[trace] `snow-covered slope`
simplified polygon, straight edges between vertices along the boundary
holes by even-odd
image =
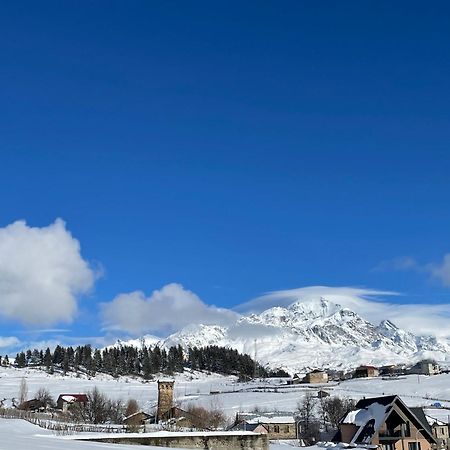
[[[370,364],[379,365],[393,363],[410,363],[425,357],[431,357],[441,361],[450,361],[450,344],[446,341],[439,341],[433,337],[419,337],[401,329],[387,319],[376,326],[350,310],[323,298],[297,302],[286,308],[274,307],[260,313],[242,317],[230,327],[221,327],[213,325],[191,325],[170,336],[164,341],[164,345],[180,344],[184,347],[213,345],[228,346],[254,356],[255,352],[259,361],[271,367],[282,367],[291,372],[317,367],[340,369],[351,368],[361,364]]]
[[[126,345],[130,345],[136,347],[142,347],[143,345],[147,347],[152,347],[158,345],[163,345],[163,339],[160,338],[152,335],[145,335],[140,338],[123,341],[119,339],[117,341],[112,347],[116,347],[122,345],[122,344]]]

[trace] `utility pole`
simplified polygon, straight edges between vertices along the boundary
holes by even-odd
[[[254,347],[255,345],[254,352],[254,379],[259,378],[259,366],[257,360],[257,341],[255,338],[254,343]]]

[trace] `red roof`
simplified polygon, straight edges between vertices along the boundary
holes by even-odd
[[[79,402],[87,402],[88,400],[87,395],[85,394],[60,394],[58,398],[58,402],[61,398],[62,401],[68,401],[65,397],[71,397],[75,400],[72,401]]]

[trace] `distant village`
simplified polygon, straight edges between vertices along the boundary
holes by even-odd
[[[316,370],[279,379],[287,387],[299,384],[312,387],[299,400],[296,411],[269,410],[237,411],[234,417],[229,418],[218,408],[210,409],[199,406],[180,406],[174,399],[175,380],[171,379],[157,379],[158,395],[156,408],[150,411],[143,411],[136,400],[132,399],[125,404],[117,400],[111,400],[103,393],[95,389],[90,392],[62,392],[55,401],[45,388],[40,389],[33,398],[29,399],[26,384],[23,379],[18,397],[8,403],[6,399],[0,400],[0,416],[4,418],[20,418],[46,428],[62,432],[99,431],[111,433],[108,443],[130,442],[136,434],[149,445],[175,446],[183,448],[198,448],[198,432],[205,436],[210,436],[211,442],[206,448],[217,448],[219,440],[224,448],[235,448],[237,440],[241,439],[239,448],[254,450],[267,450],[269,442],[274,440],[291,441],[297,446],[305,447],[326,442],[339,446],[386,450],[437,450],[450,448],[449,420],[450,412],[437,402],[426,407],[410,407],[397,395],[380,396],[371,398],[350,399],[333,396],[329,384],[352,378],[371,378],[396,379],[410,375],[434,376],[442,372],[439,365],[430,360],[423,360],[410,367],[393,365],[378,367],[363,365],[350,372]],[[162,430],[170,432],[163,437],[154,434]],[[174,440],[169,442],[171,435]]]

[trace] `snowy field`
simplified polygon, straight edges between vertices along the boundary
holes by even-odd
[[[274,379],[240,383],[233,377],[227,377],[197,373],[186,373],[175,377],[175,401],[182,406],[193,404],[209,407],[218,407],[224,410],[231,420],[237,411],[250,411],[257,408],[261,411],[294,411],[299,401],[309,392],[316,393],[320,389],[326,390],[332,395],[357,399],[364,397],[397,394],[410,406],[428,406],[439,401],[444,406],[450,408],[450,374],[443,374],[430,377],[413,375],[391,380],[375,379],[358,379],[312,387],[305,385],[287,385],[284,379]],[[28,386],[28,398],[32,398],[37,390],[42,387],[47,388],[56,399],[59,394],[84,393],[96,387],[112,398],[120,398],[125,401],[130,398],[135,398],[144,410],[153,410],[157,397],[157,382],[147,382],[129,377],[123,377],[117,380],[109,376],[99,375],[94,378],[71,376],[49,375],[43,371],[27,369],[0,368],[0,400],[4,400],[5,405],[10,404],[13,397],[17,398],[21,380],[25,379]],[[0,419],[0,450],[26,450],[31,449],[44,450],[69,449],[90,450],[111,448],[110,444],[94,443],[68,440],[22,420]],[[287,442],[273,442],[269,450],[288,450],[292,448]],[[438,415],[441,420],[448,421],[450,409],[433,410],[434,416]],[[120,450],[136,450],[142,446],[117,445]]]
[[[364,397],[397,394],[410,406],[427,406],[439,401],[443,406],[450,407],[450,374],[442,374],[429,377],[413,375],[391,380],[375,379],[358,379],[312,387],[305,385],[287,385],[284,379],[273,379],[244,383],[240,383],[233,377],[227,377],[197,373],[192,374],[186,373],[175,377],[175,402],[182,406],[193,404],[223,409],[228,416],[233,417],[237,411],[250,411],[257,408],[261,411],[294,411],[297,404],[307,392],[317,392],[319,388],[326,390],[332,395],[357,399]],[[24,378],[28,386],[28,398],[32,398],[37,390],[42,387],[47,388],[56,399],[61,394],[83,393],[97,387],[111,398],[120,398],[125,401],[134,397],[143,409],[149,411],[155,406],[157,397],[157,382],[147,382],[129,377],[117,379],[104,375],[98,375],[94,378],[56,375],[49,375],[43,371],[28,369],[0,368],[0,400],[6,399],[4,403],[8,405],[13,397],[18,398],[20,381]]]
[[[0,450],[58,450],[62,449],[73,450],[102,450],[111,449],[111,444],[104,444],[70,440],[54,435],[49,431],[42,429],[23,420],[0,419]],[[135,450],[142,449],[142,446],[126,445],[119,444],[117,450]],[[145,448],[149,450],[160,450],[160,447],[146,446]]]
[[[23,420],[4,419],[0,419],[0,450],[58,450],[62,449],[73,450],[110,450],[115,447],[118,450],[135,450],[142,449],[142,445],[109,444],[74,440],[74,436],[67,436],[63,437],[52,434],[52,432],[42,429]],[[298,441],[295,440],[291,441],[270,441],[269,450],[288,450],[301,449],[297,446]],[[303,447],[304,450],[346,450],[335,444],[325,444],[322,446],[318,445],[310,447]],[[162,447],[145,446],[145,449],[152,450],[160,450]],[[359,450],[357,447],[352,450]],[[175,448],[172,450],[181,450]]]

